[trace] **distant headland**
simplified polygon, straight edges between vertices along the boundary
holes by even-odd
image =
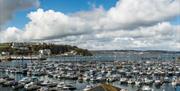
[[[54,55],[71,56],[75,55],[86,56],[92,56],[92,53],[86,49],[79,48],[76,46],[64,45],[48,43],[29,42],[11,42],[9,43],[0,43],[0,54],[1,56],[14,55],[18,56],[23,55],[23,56],[36,55],[42,54],[43,55]]]

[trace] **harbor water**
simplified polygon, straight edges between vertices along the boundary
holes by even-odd
[[[51,62],[59,61],[63,63],[64,62],[74,62],[87,61],[91,62],[96,61],[96,62],[103,61],[137,61],[141,62],[146,61],[163,61],[172,62],[176,61],[176,58],[180,56],[180,54],[165,54],[167,53],[161,54],[140,54],[130,53],[126,54],[122,53],[104,53],[100,54],[96,54],[93,56],[81,57],[83,56],[70,56],[72,57],[56,56],[50,57],[46,60],[43,61],[47,62]],[[38,79],[43,80],[48,80],[59,83],[59,82],[70,83],[77,88],[73,91],[83,91],[84,88],[89,84],[93,84],[95,85],[99,83],[94,82],[94,83],[86,81],[80,82],[77,80],[58,79],[49,77],[46,75],[44,76],[37,76]],[[17,67],[21,65],[28,65],[33,62],[32,61],[32,60],[12,60],[14,61],[2,62],[0,63],[0,67]],[[173,87],[171,83],[164,83],[162,86],[158,87],[154,86],[154,84],[149,87],[153,88],[153,91],[180,91],[180,86]],[[121,84],[120,81],[115,81],[110,83],[117,87],[126,89],[129,91],[138,91],[139,87],[138,87],[134,85],[125,84]],[[18,74],[14,73],[0,71],[0,77],[7,76],[14,78],[18,81],[27,76],[27,75],[22,74]],[[11,87],[6,87],[0,86],[0,91],[14,91]],[[19,89],[15,91],[25,91],[24,89]],[[36,61],[38,61],[37,59]]]

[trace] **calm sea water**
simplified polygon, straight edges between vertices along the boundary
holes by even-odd
[[[177,57],[180,57],[180,54],[169,54],[165,53],[157,54],[152,54],[146,53],[148,54],[125,53],[103,53],[101,54],[95,54],[94,56],[88,57],[77,56],[69,57],[60,57],[58,56],[50,57],[46,60],[49,61],[130,61],[128,60],[137,61],[144,61],[148,60],[157,61],[172,61],[176,60]],[[38,77],[41,79],[46,79],[51,80],[55,82],[60,82],[65,81],[63,82],[67,83],[65,82],[70,83],[77,87],[77,90],[75,91],[82,91],[83,87],[84,89],[86,85],[90,83],[86,82],[80,83],[77,81],[63,80],[59,80],[46,77],[48,76],[44,76],[42,77]],[[153,86],[151,87],[155,90],[153,91],[180,91],[180,87],[173,88],[171,85],[172,84],[165,84],[159,88],[157,88]],[[4,62],[0,63],[0,67],[3,66],[16,66],[20,64],[25,64],[31,62],[29,61],[20,61],[14,60],[10,62]],[[128,91],[136,91],[138,88],[135,86],[127,85],[129,86],[124,85],[120,85],[120,82],[118,81],[116,82],[114,82],[113,85],[115,85],[115,86],[128,89]],[[10,77],[15,77],[16,80],[19,80],[26,76],[19,74],[9,74],[0,72],[0,76],[7,75],[12,76]],[[0,85],[0,91],[14,91],[11,88],[7,87],[1,87]],[[22,88],[21,90],[17,90],[20,91],[24,91]]]

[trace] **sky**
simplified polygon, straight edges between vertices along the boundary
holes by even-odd
[[[0,0],[0,43],[9,42],[47,42],[61,44],[66,44],[73,45],[77,46],[81,48],[86,48],[92,50],[159,50],[180,51],[180,0]]]

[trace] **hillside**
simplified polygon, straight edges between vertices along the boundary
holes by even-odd
[[[39,54],[39,50],[42,50],[47,49],[51,51],[51,55],[57,55],[67,53],[72,51],[75,52],[75,55],[90,56],[92,55],[91,52],[90,52],[86,49],[82,49],[75,46],[65,45],[50,44],[44,43],[0,43],[0,53],[5,52],[9,52],[10,55],[34,55]]]

